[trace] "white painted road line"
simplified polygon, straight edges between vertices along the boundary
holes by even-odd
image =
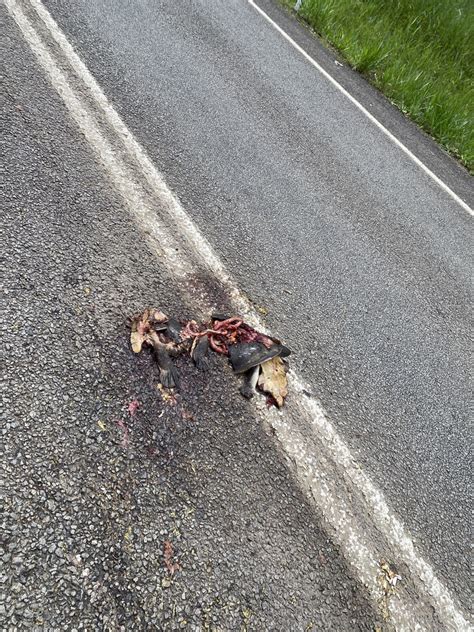
[[[391,617],[398,630],[448,629],[458,632],[471,628],[446,588],[437,578],[432,568],[417,552],[405,528],[389,508],[382,494],[360,468],[317,401],[303,394],[309,388],[296,376],[291,373],[291,384],[295,397],[284,412],[266,411],[258,413],[274,428],[284,452],[293,465],[298,481],[321,513],[332,536],[341,548],[356,577],[368,588],[375,602],[381,597],[377,562],[388,552],[396,563],[406,565],[406,588],[401,587],[395,598],[388,601]],[[64,102],[71,116],[98,157],[100,164],[124,200],[131,215],[164,266],[181,282],[204,267],[227,290],[236,310],[243,312],[256,326],[264,327],[219,260],[149,158],[120,117],[40,0],[5,0],[6,5],[51,83]],[[176,232],[185,237],[188,251],[176,255]],[[166,215],[162,222],[159,214]]]
[[[472,215],[474,215],[473,209],[463,200],[444,182],[434,173],[379,121],[329,73],[282,29],[267,13],[256,4],[254,0],[247,0],[250,5],[274,28],[315,68],[339,91],[348,99],[375,125],[398,147],[433,180],[454,200],[465,210]]]
[[[211,273],[222,281],[230,293],[234,295],[234,299],[238,300],[233,284],[229,282],[229,278],[222,264],[213,251],[206,239],[197,231],[195,226],[189,217],[168,187],[154,165],[109,101],[97,82],[73,48],[41,1],[31,0],[30,3],[34,8],[48,30],[50,36],[59,46],[68,62],[93,96],[95,104],[100,110],[120,138],[128,153],[139,167],[149,183],[156,191],[168,212],[173,223],[177,223],[186,234],[194,250],[200,253],[200,258],[204,260]],[[253,314],[249,304],[245,300],[239,308],[247,311],[246,316],[251,319]]]

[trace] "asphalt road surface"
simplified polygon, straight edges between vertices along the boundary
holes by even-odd
[[[185,387],[174,407],[160,396],[148,359],[133,356],[127,342],[126,317],[149,303],[182,317],[192,316],[195,297],[151,247],[126,206],[127,194],[108,174],[106,160],[98,160],[92,144],[50,82],[25,32],[11,16],[17,5],[34,24],[41,22],[27,0],[10,0],[4,18],[6,70],[2,117],[6,126],[6,280],[7,420],[4,426],[7,472],[5,573],[8,590],[2,614],[5,629],[53,629],[366,630],[391,625],[358,574],[351,548],[343,545],[344,524],[335,522],[315,496],[311,499],[288,458],[285,441],[238,393],[234,377],[215,359],[211,379],[182,365]],[[46,0],[45,6],[229,273],[244,296],[266,312],[266,326],[293,349],[291,365],[324,408],[331,423],[409,533],[418,555],[430,564],[460,613],[469,609],[470,469],[470,375],[472,276],[472,218],[456,197],[473,206],[471,177],[352,71],[334,64],[335,55],[273,3],[258,4],[454,192],[453,196],[436,182],[301,54],[249,2],[151,2]],[[162,552],[165,540],[173,543],[180,569],[171,577]],[[65,73],[72,73],[43,24],[39,31]],[[205,283],[211,302],[226,307],[227,299],[213,280]],[[354,493],[354,522],[372,524]],[[136,398],[142,404],[133,418],[127,412],[127,403]],[[449,613],[430,629],[449,629]],[[179,220],[165,228],[180,239]]]

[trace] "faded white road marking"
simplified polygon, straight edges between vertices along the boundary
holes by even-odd
[[[416,164],[454,200],[465,210],[473,216],[474,212],[467,203],[463,200],[443,181],[432,171],[409,149],[377,119],[354,97],[311,56],[299,45],[262,9],[256,4],[254,0],[247,0],[250,5],[269,23],[315,68],[335,87],[348,99],[375,125],[398,147]]]
[[[455,604],[449,592],[436,577],[432,568],[417,552],[405,528],[389,508],[382,494],[360,468],[317,401],[303,394],[309,388],[292,373],[290,377],[295,397],[284,412],[260,411],[263,419],[273,427],[302,487],[323,515],[327,528],[341,548],[356,577],[367,587],[375,601],[380,597],[377,561],[389,553],[397,565],[406,564],[406,583],[413,582],[409,589],[401,587],[396,597],[389,602],[392,619],[399,630],[439,629],[439,621],[446,629],[458,632],[470,629],[465,617]],[[5,0],[6,5],[51,83],[63,100],[70,114],[99,158],[99,162],[123,198],[132,217],[145,234],[150,245],[170,272],[182,280],[203,267],[212,273],[217,281],[227,290],[235,308],[240,311],[256,325],[263,328],[258,318],[206,241],[171,191],[145,152],[125,125],[53,19],[39,0]],[[189,252],[176,253],[176,233],[184,235]]]

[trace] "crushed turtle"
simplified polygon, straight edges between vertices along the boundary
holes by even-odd
[[[244,382],[240,389],[240,393],[249,400],[253,397],[257,386],[269,396],[269,403],[274,404],[278,407],[282,407],[287,394],[287,382],[285,366],[281,358],[289,355],[290,349],[273,340],[269,347],[260,342],[237,343],[229,347],[229,358],[235,374],[244,374]]]
[[[250,369],[263,363],[277,355],[279,355],[281,350],[279,345],[275,344],[268,348],[262,343],[258,342],[251,342],[247,343],[236,343],[229,347],[229,358],[233,369],[236,374],[244,373]]]
[[[213,313],[209,322],[199,324],[193,320],[181,322],[174,318],[170,318],[159,310],[149,308],[131,318],[131,344],[134,352],[139,353],[145,344],[151,347],[160,372],[160,381],[163,387],[170,389],[179,388],[179,374],[171,359],[184,352],[188,352],[198,370],[207,371],[209,367],[209,350],[228,357],[234,372],[243,376],[243,383],[239,392],[249,400],[254,396],[257,388],[266,393],[268,397],[267,402],[279,407],[283,406],[287,393],[286,363],[282,359],[288,357],[292,351],[277,339],[256,330],[238,316],[224,313]]]

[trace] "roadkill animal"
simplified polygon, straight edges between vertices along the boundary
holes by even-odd
[[[167,389],[178,389],[180,384],[178,371],[172,359],[183,353],[190,355],[198,370],[206,371],[210,368],[209,351],[227,356],[235,373],[243,376],[243,383],[240,389],[241,394],[248,399],[252,398],[258,389],[266,394],[268,405],[283,406],[288,393],[287,382],[287,366],[284,360],[292,352],[278,340],[260,332],[249,325],[239,315],[213,314],[208,322],[199,323],[194,320],[182,321],[169,317],[158,309],[148,308],[130,318],[131,334],[130,338],[133,351],[139,354],[145,346],[151,347],[160,375],[160,383]]]

